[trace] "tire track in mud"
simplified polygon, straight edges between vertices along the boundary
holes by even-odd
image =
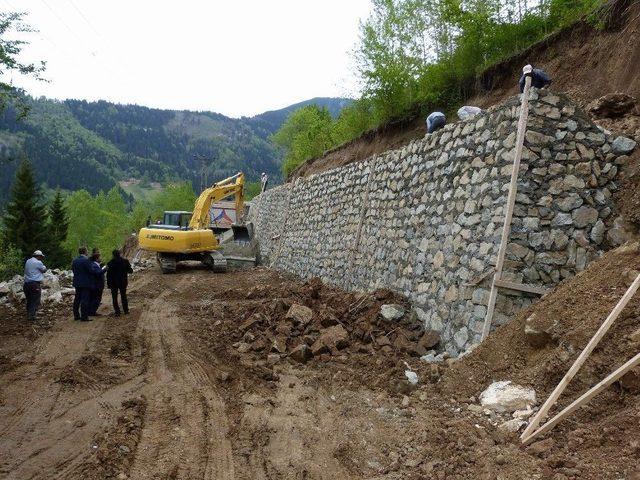
[[[174,287],[167,287],[143,314],[140,321],[138,334],[148,346],[149,358],[149,369],[147,375],[147,385],[143,391],[148,401],[143,431],[129,475],[137,479],[164,478],[187,479],[235,479],[231,445],[227,438],[228,429],[224,403],[217,393],[202,364],[188,352],[189,346],[183,337],[179,327],[180,315],[177,307],[171,300],[171,294],[187,289],[190,283],[196,281],[191,274],[185,274]]]
[[[122,400],[133,395],[140,389],[142,377],[133,373],[114,385],[99,384],[91,375],[78,370],[79,377],[86,380],[86,384],[71,389],[60,383],[60,375],[65,369],[74,367],[85,354],[104,344],[113,326],[106,317],[87,323],[74,322],[70,315],[59,319],[53,328],[36,341],[33,350],[33,360],[1,379],[3,386],[3,401],[0,405],[0,479],[63,479],[83,478],[79,468],[92,457],[91,441],[120,407]],[[120,374],[135,366],[120,362],[119,365],[104,366]],[[137,322],[137,315],[133,314],[126,321]]]

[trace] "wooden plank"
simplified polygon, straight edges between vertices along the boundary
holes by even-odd
[[[504,280],[497,280],[494,282],[496,287],[503,288],[541,295],[547,294],[548,289],[543,287],[533,285],[525,284],[521,284]]]
[[[495,271],[493,268],[473,278],[468,282],[461,284],[466,287],[478,285],[480,283]]]
[[[598,394],[620,378],[631,369],[640,364],[640,353],[639,353],[624,364],[573,402],[550,420],[542,427],[527,437],[521,440],[523,444],[528,444],[535,438],[547,432],[578,408],[585,404]]]
[[[357,252],[360,244],[361,234],[366,214],[368,210],[371,185],[374,175],[374,171],[377,164],[378,158],[374,158],[371,162],[369,174],[368,175],[366,187],[361,202],[362,200],[360,215],[356,233],[356,235],[352,249],[355,252]]]
[[[492,283],[482,335],[481,339],[484,340],[488,335],[490,331],[493,316],[497,297],[497,288],[496,281],[500,280],[506,252],[517,191],[517,182],[527,124],[528,112],[528,101],[531,84],[531,74],[532,67],[528,65],[523,70],[526,75],[524,91],[523,90],[520,116],[517,129],[516,148],[508,196],[506,206],[505,217],[494,277]]]
[[[603,323],[565,375],[527,427],[520,437],[522,441],[530,436],[535,430],[540,423],[546,416],[551,407],[554,405],[561,394],[571,381],[593,350],[595,348],[636,292],[640,286],[640,273]]]

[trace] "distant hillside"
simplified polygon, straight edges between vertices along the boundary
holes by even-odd
[[[243,170],[251,180],[257,180],[261,172],[268,172],[274,181],[280,181],[281,153],[270,144],[269,136],[277,130],[292,111],[306,104],[315,103],[326,107],[335,115],[351,101],[344,99],[319,98],[255,116],[236,119],[212,112],[172,111],[132,105],[113,104],[105,101],[89,102],[81,100],[56,101],[43,98],[27,98],[32,110],[24,120],[17,120],[15,111],[10,108],[0,115],[0,160],[3,164],[0,179],[0,204],[5,202],[20,155],[26,155],[33,163],[40,182],[46,187],[73,190],[84,188],[92,192],[109,189],[119,181],[131,178],[159,181],[170,179],[190,180],[199,185],[202,157],[207,165],[207,178],[212,181]]]
[[[291,113],[305,106],[314,104],[328,109],[330,113],[334,118],[338,116],[342,109],[352,103],[351,99],[342,98],[316,97],[315,98],[294,104],[279,110],[268,111],[253,117],[243,117],[242,120],[244,120],[259,134],[265,138],[277,131]]]

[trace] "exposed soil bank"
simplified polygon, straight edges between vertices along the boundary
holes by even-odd
[[[515,56],[488,69],[479,76],[476,87],[478,93],[464,103],[485,108],[497,104],[518,93],[517,83],[522,67],[528,63],[545,69],[553,79],[552,90],[566,93],[582,107],[605,95],[617,92],[625,93],[640,100],[640,3],[618,1],[619,5],[630,4],[630,8],[615,12],[616,23],[604,31],[582,21],[553,35]],[[385,125],[317,158],[310,160],[296,169],[289,178],[304,177],[368,158],[373,155],[401,147],[426,134],[424,118],[420,117]],[[602,120],[603,127],[635,137],[640,136],[640,112],[635,111],[614,120],[606,119]],[[451,111],[454,106],[443,105],[440,110]],[[597,120],[601,117],[593,116]]]

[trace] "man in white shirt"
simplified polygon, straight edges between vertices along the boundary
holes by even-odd
[[[28,319],[34,321],[36,318],[37,309],[39,308],[41,299],[41,283],[44,278],[44,273],[47,269],[43,262],[44,258],[44,254],[40,250],[36,250],[26,262],[25,267],[23,290],[26,298],[26,304]]]

